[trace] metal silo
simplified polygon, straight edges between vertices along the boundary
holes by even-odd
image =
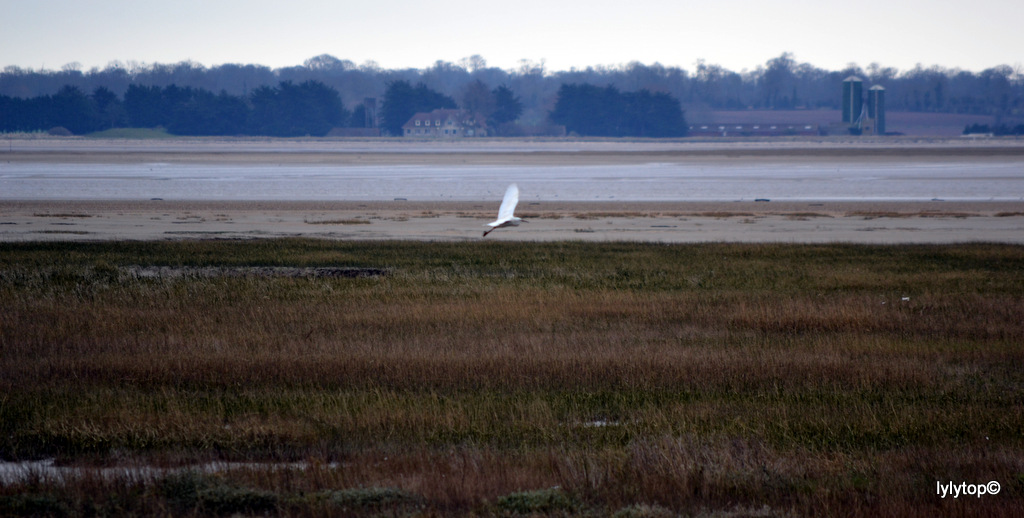
[[[863,84],[861,79],[855,76],[850,76],[843,81],[843,97],[842,122],[852,124],[856,123],[861,114],[863,107]]]
[[[879,85],[875,85],[870,88],[868,94],[868,117],[874,119],[875,123],[875,134],[880,135],[885,134],[885,88]]]

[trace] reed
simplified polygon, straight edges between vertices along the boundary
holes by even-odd
[[[173,470],[143,478],[77,475],[68,483],[39,478],[0,486],[0,515],[43,509],[52,514],[94,514],[116,503],[131,513],[189,512],[219,514],[272,512],[291,515],[428,514],[623,514],[652,513],[868,515],[1011,514],[1024,502],[1024,349],[1024,247],[1004,245],[904,246],[587,243],[437,243],[270,240],[94,243],[3,243],[0,253],[0,459],[54,458],[74,466],[143,465]],[[982,483],[998,480],[1003,491],[994,497],[954,501],[936,496],[936,481]],[[270,267],[360,269],[374,276],[342,277],[276,275]],[[185,479],[179,469],[212,461],[264,463]]]

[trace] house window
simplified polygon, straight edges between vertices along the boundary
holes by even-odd
[[[420,120],[416,120],[415,123],[416,126],[420,126],[421,125],[421,121]]]
[[[439,126],[438,127],[442,124],[440,124],[440,120],[435,120],[435,126]]]

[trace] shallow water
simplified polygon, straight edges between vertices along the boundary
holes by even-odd
[[[519,182],[523,201],[725,201],[761,199],[784,200],[901,200],[1024,201],[1024,163],[1009,161],[918,163],[852,163],[750,164],[746,165],[668,164],[589,166],[348,166],[284,165],[84,164],[0,163],[0,199],[22,199],[87,200],[91,199],[144,200],[155,198],[170,200],[326,200],[359,201],[403,199],[425,201],[500,199],[508,183]]]

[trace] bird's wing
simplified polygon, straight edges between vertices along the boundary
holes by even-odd
[[[507,189],[500,207],[499,210],[497,221],[503,221],[510,220],[513,216],[514,210],[518,202],[519,195],[519,191],[516,184],[511,184]]]

